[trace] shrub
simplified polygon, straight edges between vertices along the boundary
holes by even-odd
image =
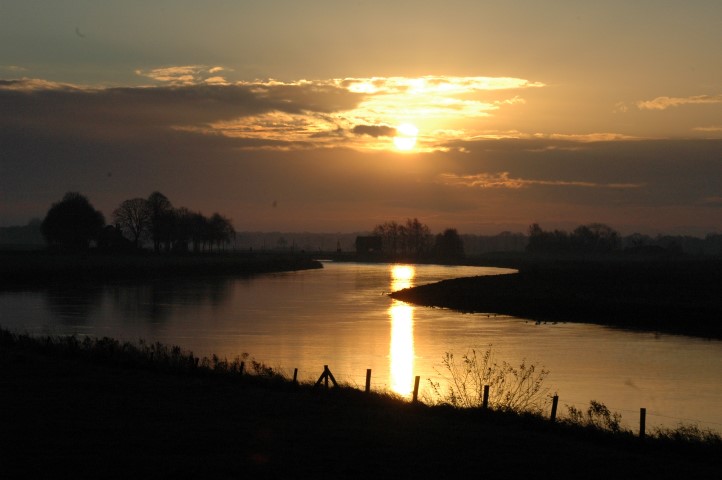
[[[534,363],[527,363],[525,359],[516,367],[505,361],[499,363],[495,360],[491,346],[483,354],[479,354],[473,349],[461,356],[462,362],[457,362],[453,353],[446,352],[442,360],[442,371],[436,370],[439,375],[444,378],[446,390],[439,382],[428,380],[433,391],[440,402],[457,407],[473,408],[482,406],[484,386],[489,385],[489,406],[496,409],[519,412],[524,411],[541,412],[549,402],[548,387],[544,387],[544,381],[550,372]]]
[[[575,407],[567,405],[569,417],[566,419],[567,423],[609,431],[613,433],[619,433],[628,432],[628,430],[623,429],[621,425],[621,414],[615,412],[611,412],[605,404],[592,400],[585,413]]]

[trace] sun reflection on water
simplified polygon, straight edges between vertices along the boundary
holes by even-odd
[[[408,396],[412,393],[413,387],[414,358],[413,316],[414,308],[410,305],[394,300],[388,311],[391,323],[390,364],[390,387],[392,391],[404,396]],[[415,274],[414,266],[402,265],[394,265],[391,270],[391,290],[394,291],[410,287]]]

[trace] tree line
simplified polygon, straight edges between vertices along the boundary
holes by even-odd
[[[417,218],[409,219],[404,223],[392,221],[377,225],[373,228],[371,237],[358,237],[357,242],[357,253],[365,254],[372,253],[379,253],[390,258],[409,258],[413,259],[436,258],[449,260],[460,259],[464,257],[464,251],[463,240],[455,228],[449,228],[434,236],[427,225],[423,224]]]
[[[51,206],[41,224],[41,231],[51,249],[71,251],[87,250],[94,243],[99,249],[114,250],[125,250],[142,249],[149,241],[155,252],[195,252],[221,250],[235,238],[235,230],[230,219],[216,212],[209,217],[184,207],[175,208],[166,196],[157,191],[150,194],[148,198],[134,198],[122,201],[112,214],[112,224],[106,225],[104,214],[93,207],[89,200],[78,192],[68,192],[61,200]]]
[[[563,253],[567,252],[586,253],[608,253],[619,250],[621,246],[621,237],[619,233],[605,224],[595,223],[579,226],[570,233],[561,230],[545,231],[535,223],[529,226],[527,251],[538,253]]]

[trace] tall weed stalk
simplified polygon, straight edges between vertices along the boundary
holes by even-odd
[[[541,412],[550,402],[549,389],[543,383],[550,372],[534,363],[528,363],[524,359],[517,367],[505,361],[497,362],[490,345],[482,354],[473,349],[462,355],[460,363],[453,353],[446,352],[442,358],[441,369],[434,369],[445,380],[441,382],[428,381],[437,399],[442,403],[463,408],[473,408],[482,406],[484,386],[489,385],[489,406],[496,409],[520,412],[524,411]]]

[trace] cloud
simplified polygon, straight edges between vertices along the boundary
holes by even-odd
[[[708,133],[722,133],[722,125],[714,125],[716,126],[698,127],[693,128],[694,131],[696,131]]]
[[[354,92],[376,95],[399,94],[399,93],[434,94],[448,96],[483,91],[524,89],[525,88],[538,88],[546,86],[541,82],[532,82],[524,79],[509,77],[466,77],[444,76],[423,76],[421,77],[380,77],[358,78],[347,78],[334,80],[340,85]]]
[[[138,75],[146,77],[158,82],[174,85],[193,85],[203,83],[227,83],[224,77],[216,74],[225,70],[224,68],[219,66],[211,67],[203,65],[187,65],[185,66],[173,66],[144,70],[139,69],[134,72]]]
[[[722,196],[711,196],[706,198],[705,198],[702,203],[705,206],[717,208],[722,208]]]
[[[382,137],[394,137],[397,132],[395,128],[389,126],[383,125],[357,125],[353,127],[352,132],[357,135],[367,135],[375,138]]]
[[[12,65],[0,65],[0,71],[5,71],[9,72],[16,73],[26,72],[27,70],[28,69],[20,66]]]
[[[0,113],[0,126],[34,129],[49,134],[114,138],[148,134],[160,130],[182,130],[210,134],[224,134],[224,128],[214,129],[214,125],[232,121],[241,122],[245,119],[249,131],[264,126],[263,121],[276,114],[275,122],[288,123],[287,128],[294,128],[305,122],[310,133],[314,133],[314,118],[354,108],[360,100],[359,95],[332,85],[295,84],[251,82],[231,84],[175,84],[150,87],[94,88],[53,83],[40,80],[26,79],[0,81],[0,103],[4,106]],[[183,69],[173,71],[180,77],[184,76]],[[257,134],[249,138],[261,139]]]
[[[643,184],[625,183],[600,183],[584,181],[543,180],[516,178],[512,178],[508,172],[499,172],[497,173],[483,173],[462,175],[450,173],[444,173],[438,176],[440,181],[443,185],[469,187],[487,189],[501,188],[510,189],[519,189],[536,185],[570,187],[601,188],[622,189],[639,188],[644,186]]]
[[[267,140],[269,145],[284,145],[305,148],[312,146],[338,146],[366,150],[380,150],[394,148],[388,138],[395,136],[395,125],[422,120],[417,151],[447,150],[445,142],[471,138],[472,119],[492,116],[501,109],[526,103],[517,93],[522,89],[543,87],[543,83],[508,77],[400,77],[340,78],[289,81],[267,80],[230,82],[224,75],[225,67],[196,64],[137,70],[137,74],[153,80],[156,84],[150,86],[106,88],[54,83],[39,79],[0,81],[0,96],[7,107],[0,115],[0,123],[77,136],[126,138],[133,135],[148,135],[149,131],[168,129],[201,135],[222,135],[237,139]],[[353,135],[339,135],[348,131]]]
[[[722,95],[698,95],[700,96],[682,97],[671,97],[663,96],[650,100],[637,102],[637,107],[641,110],[665,110],[671,107],[675,107],[687,105],[699,105],[722,104]]]

